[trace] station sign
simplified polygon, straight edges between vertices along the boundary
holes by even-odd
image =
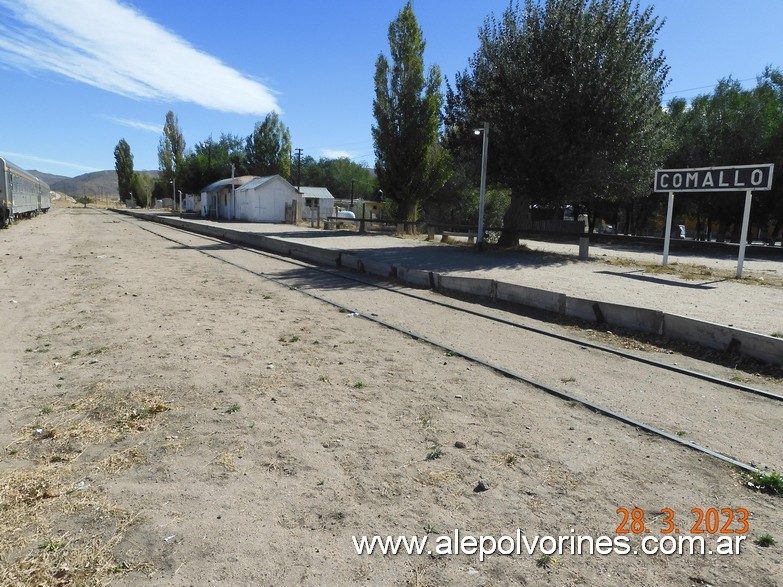
[[[684,192],[755,191],[771,189],[774,164],[761,164],[759,165],[750,165],[669,170],[656,170],[655,175],[654,192]]]

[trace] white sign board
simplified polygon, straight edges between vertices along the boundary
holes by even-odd
[[[752,191],[766,191],[771,189],[774,164],[760,164],[722,167],[714,167],[668,170],[656,170],[655,175],[654,192],[669,192],[662,266],[667,265],[669,249],[674,196],[676,192],[746,192],[746,198],[740,240],[740,247],[736,277],[741,277],[746,245],[752,195]]]

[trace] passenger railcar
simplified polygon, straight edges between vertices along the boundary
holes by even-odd
[[[47,212],[51,206],[51,199],[49,187],[47,184],[0,156],[0,165],[2,169],[2,177],[0,177],[0,227],[6,227],[16,219],[34,216],[38,214]]]

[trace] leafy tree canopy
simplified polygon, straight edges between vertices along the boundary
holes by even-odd
[[[408,220],[416,220],[419,204],[445,183],[446,172],[441,151],[435,149],[437,143],[440,113],[443,100],[440,90],[441,76],[438,66],[432,66],[425,79],[423,56],[425,42],[409,1],[389,27],[388,37],[392,63],[381,53],[376,62],[374,112],[375,124],[372,128],[375,149],[377,178],[384,193],[398,208],[398,214]]]
[[[278,174],[287,179],[291,176],[291,159],[292,149],[289,129],[282,122],[276,112],[270,112],[263,121],[256,123],[253,133],[247,137],[245,147],[245,167],[250,174],[260,176],[266,176]]]
[[[121,200],[125,200],[130,198],[131,188],[131,182],[134,174],[133,165],[133,157],[130,146],[125,139],[121,139],[118,143],[114,150],[115,164],[115,168],[118,179],[118,189]]]
[[[172,111],[168,111],[163,130],[163,135],[160,140],[158,150],[159,168],[162,173],[162,181],[167,183],[176,178],[183,164],[185,156],[185,143],[183,133],[179,126],[178,119]]]
[[[510,5],[498,19],[489,16],[479,34],[480,48],[470,61],[470,68],[455,77],[454,88],[447,87],[446,123],[450,149],[465,148],[471,129],[488,120],[491,130],[489,162],[494,176],[512,188],[512,203],[503,221],[506,229],[500,244],[511,244],[515,237],[512,230],[529,225],[529,203],[555,204],[636,196],[646,193],[650,177],[661,155],[662,131],[660,103],[668,72],[663,55],[655,52],[655,42],[661,26],[650,8],[642,10],[632,0],[526,0],[523,5]]]
[[[767,68],[759,78],[754,88],[744,89],[738,81],[731,78],[720,80],[711,94],[698,95],[688,104],[683,98],[675,98],[668,103],[666,110],[668,138],[666,168],[683,168],[768,163],[775,163],[772,191],[754,194],[752,221],[761,226],[773,225],[770,234],[775,235],[783,226],[783,129],[783,74],[777,69]],[[735,194],[696,194],[677,197],[678,212],[696,216],[698,220],[703,216],[719,222],[719,239],[735,223],[735,238],[739,237],[736,226],[744,201]]]
[[[185,193],[200,193],[202,188],[218,180],[231,177],[231,165],[235,166],[235,176],[248,174],[245,164],[244,140],[236,135],[222,134],[217,142],[211,137],[204,141],[196,144],[193,150],[189,152],[184,162],[179,178]]]

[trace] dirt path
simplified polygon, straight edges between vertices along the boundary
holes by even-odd
[[[780,542],[783,517],[780,498],[750,491],[735,471],[501,377],[492,372],[238,270],[156,236],[114,216],[89,209],[59,209],[0,234],[0,322],[2,326],[0,408],[0,511],[0,583],[155,585],[354,585],[774,585],[783,572],[779,544],[765,549],[753,541],[768,533]],[[661,509],[670,507],[683,534],[690,534],[695,508],[753,512],[740,556],[586,555],[528,553],[479,559],[478,555],[357,556],[351,537],[382,535],[473,535],[614,535],[623,518],[617,508],[641,508],[655,537],[664,525]],[[629,534],[632,549],[640,547],[642,535]],[[490,489],[475,492],[481,478]]]

